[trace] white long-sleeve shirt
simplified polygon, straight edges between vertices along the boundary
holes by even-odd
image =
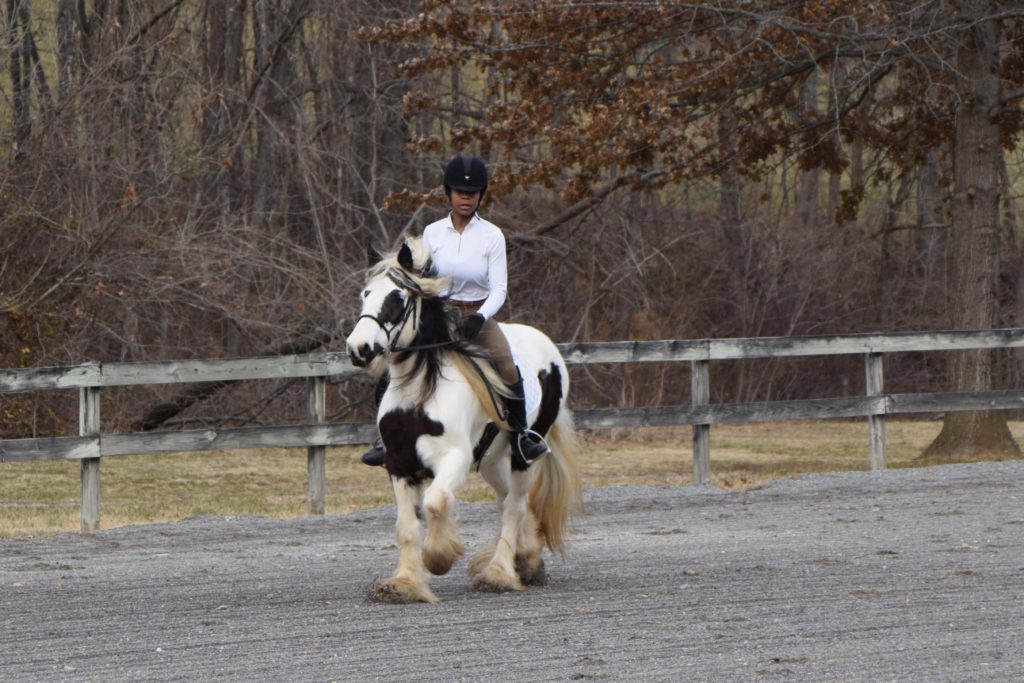
[[[492,317],[500,310],[507,297],[507,264],[505,236],[497,226],[475,215],[461,233],[455,230],[450,215],[429,225],[424,229],[423,238],[435,265],[439,276],[451,276],[451,282],[446,294],[451,300],[470,301],[484,300],[478,311],[486,320]]]

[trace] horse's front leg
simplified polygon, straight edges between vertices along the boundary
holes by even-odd
[[[453,511],[455,500],[454,494],[466,481],[471,460],[467,449],[450,449],[440,460],[435,469],[435,478],[426,491],[424,498],[427,529],[422,552],[423,563],[432,574],[441,575],[449,571],[457,559],[463,555],[464,547],[458,536]]]
[[[399,552],[398,568],[391,579],[375,581],[370,590],[371,598],[378,601],[398,603],[421,602],[436,603],[438,600],[428,587],[421,554],[422,536],[418,510],[422,502],[422,487],[405,479],[391,476],[397,508],[396,535]]]

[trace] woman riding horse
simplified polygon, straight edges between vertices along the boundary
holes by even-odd
[[[400,557],[393,577],[372,584],[371,599],[388,602],[437,602],[428,584],[429,575],[446,574],[464,552],[455,524],[455,495],[475,469],[493,489],[499,506],[500,527],[493,541],[473,558],[468,567],[472,587],[486,591],[517,591],[546,581],[542,548],[563,553],[569,517],[580,510],[580,482],[576,463],[579,449],[567,403],[569,380],[566,364],[553,341],[537,329],[524,325],[502,323],[498,330],[516,350],[516,361],[526,380],[533,428],[547,436],[551,452],[533,463],[509,457],[510,436],[518,431],[502,413],[499,397],[508,395],[508,386],[482,354],[480,346],[454,336],[452,309],[442,295],[450,286],[449,278],[436,278],[431,255],[421,238],[409,237],[395,255],[388,256],[370,270],[362,289],[360,316],[345,344],[353,365],[374,370],[383,360],[391,377],[378,406],[377,425],[386,449],[385,466],[391,480],[396,502],[396,541]]]
[[[423,238],[437,276],[451,278],[446,300],[462,311],[463,317],[458,329],[464,339],[474,341],[485,348],[512,395],[503,397],[507,413],[507,421],[513,431],[510,438],[514,458],[527,464],[551,451],[542,436],[527,427],[523,381],[513,359],[509,344],[494,318],[505,302],[507,294],[507,263],[505,238],[500,228],[479,216],[477,212],[488,185],[488,175],[485,163],[477,157],[461,155],[451,159],[445,169],[443,183],[451,208],[448,216],[429,225],[424,229]],[[383,443],[379,440],[361,457],[364,463],[374,466],[384,466]],[[388,380],[385,374],[376,393],[378,403]]]

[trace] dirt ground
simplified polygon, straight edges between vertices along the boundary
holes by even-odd
[[[373,579],[389,574],[396,558],[391,508],[316,518],[202,517],[171,524],[134,526],[95,533],[0,542],[0,681],[246,680],[431,681],[476,680],[815,681],[1024,681],[1024,461],[854,473],[808,475],[741,492],[709,487],[635,486],[587,490],[588,516],[580,521],[566,559],[548,558],[549,584],[522,593],[498,595],[473,592],[465,576],[466,559],[432,584],[441,604],[400,606],[370,603],[366,590]],[[461,503],[460,528],[471,554],[489,539],[497,524],[492,504]]]

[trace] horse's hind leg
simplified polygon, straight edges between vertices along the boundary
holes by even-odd
[[[500,520],[501,514],[510,484],[510,470],[506,463],[502,469],[502,458],[492,456],[482,462],[479,472],[486,482],[491,486],[494,491]],[[500,537],[500,526],[493,539],[487,546],[476,553],[469,563],[468,574],[472,584],[476,584],[478,578],[490,564]]]
[[[521,526],[517,544],[517,551],[515,557],[515,571],[524,585],[543,585],[546,581],[546,574],[542,554],[543,543],[539,531],[539,523],[531,509],[527,507],[525,518]]]
[[[530,479],[528,471],[510,472],[507,492],[501,501],[501,529],[493,549],[477,556],[471,566],[470,577],[475,589],[488,591],[501,592],[523,590],[523,585],[516,571],[517,546],[521,529],[527,516],[527,501]],[[501,466],[509,467],[506,459]]]
[[[396,534],[399,551],[399,561],[397,570],[391,579],[375,581],[370,590],[370,597],[376,601],[397,603],[420,602],[434,603],[438,601],[427,585],[421,553],[421,527],[417,512],[422,497],[420,487],[404,479],[392,477],[397,509]]]

